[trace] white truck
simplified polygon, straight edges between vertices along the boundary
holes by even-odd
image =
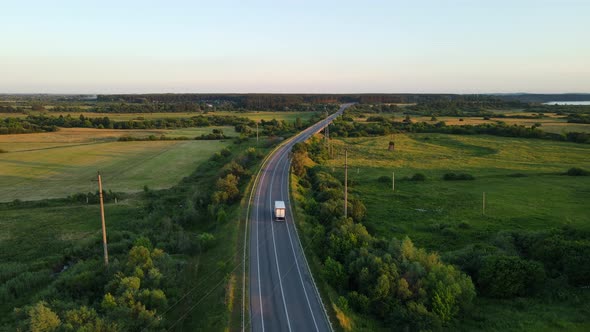
[[[275,201],[274,212],[275,221],[285,221],[286,215],[286,210],[284,201]]]

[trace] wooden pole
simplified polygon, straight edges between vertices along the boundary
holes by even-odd
[[[99,195],[100,204],[101,220],[102,224],[103,246],[104,256],[105,266],[108,266],[108,254],[107,245],[106,228],[105,219],[104,208],[103,195],[101,177],[100,172],[98,172]]]
[[[484,191],[483,193],[482,208],[482,214],[485,215],[485,206],[486,204],[485,205],[486,196]]]
[[[347,175],[348,171],[347,158],[347,149],[345,149],[345,178],[344,197],[344,215],[346,219],[347,217],[347,192],[348,182],[347,180],[348,176]]]
[[[392,172],[392,191],[395,191],[395,174],[396,173]]]
[[[258,122],[256,122],[256,140],[258,146],[259,139],[258,124]]]

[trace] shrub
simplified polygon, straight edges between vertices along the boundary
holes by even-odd
[[[566,175],[571,176],[588,176],[590,173],[590,172],[587,171],[583,169],[575,167],[571,167],[566,173]]]
[[[545,271],[540,263],[533,261],[524,260],[516,256],[489,256],[484,259],[481,268],[479,272],[478,285],[482,293],[490,297],[503,298],[509,298],[517,296],[522,296],[531,295],[535,289],[543,283],[545,279]]]
[[[523,173],[511,173],[513,174],[509,174],[508,177],[527,177],[527,175]]]
[[[458,226],[459,228],[464,229],[470,229],[471,227],[471,226],[468,221],[463,221],[458,224]]]
[[[376,180],[379,182],[383,183],[387,183],[391,182],[391,178],[390,178],[387,176],[381,176]]]
[[[472,180],[476,179],[471,175],[466,173],[445,173],[443,176],[443,180],[449,181],[466,180]]]
[[[416,173],[409,179],[412,181],[425,181],[426,177],[424,174],[420,173]]]
[[[197,236],[197,238],[199,245],[200,250],[204,252],[213,246],[215,239],[215,238],[212,234],[208,233],[202,233]]]

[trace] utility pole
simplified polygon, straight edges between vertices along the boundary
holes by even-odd
[[[395,191],[395,174],[396,173],[392,172],[392,191]]]
[[[347,196],[348,180],[347,182],[348,175],[347,154],[347,149],[345,149],[345,177],[344,196],[344,215],[346,219],[347,217]]]
[[[256,140],[258,146],[259,139],[258,124],[258,122],[256,122]]]
[[[485,204],[486,196],[484,191],[483,193],[482,208],[482,214],[485,215]]]
[[[98,177],[99,193],[100,207],[102,226],[103,244],[104,256],[105,266],[108,266],[108,254],[107,245],[106,230],[105,217],[104,210],[103,195],[101,177],[100,173],[99,171],[97,175]]]

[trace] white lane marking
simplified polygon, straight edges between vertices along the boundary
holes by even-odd
[[[286,220],[287,231],[289,238],[297,269],[301,283],[307,303],[309,309],[312,316],[312,319],[317,332],[319,329],[310,302],[305,286],[299,266],[296,252],[295,251],[289,227],[288,221]],[[288,175],[288,167],[289,163],[287,159],[285,162],[285,167],[283,167],[283,171],[287,170],[287,181],[291,180]],[[284,181],[281,181],[281,196],[284,191]],[[293,216],[291,213],[291,219]]]
[[[272,217],[274,215],[272,203],[272,197],[269,193],[269,203],[271,210],[271,219],[270,221],[271,225],[271,229],[275,259],[276,266],[279,279],[279,284],[280,286],[283,303],[286,316],[288,325],[288,330],[291,331],[291,328],[289,316],[282,284],[282,279],[279,265],[274,232],[274,221]],[[269,190],[272,192],[276,170],[278,168],[275,166],[272,173],[270,186]]]

